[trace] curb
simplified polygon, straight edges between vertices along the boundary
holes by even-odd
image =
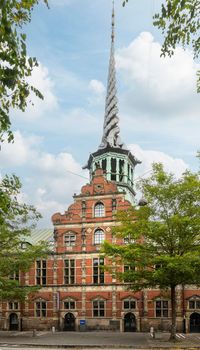
[[[5,345],[17,347],[21,346],[23,349],[23,347],[36,348],[41,348],[62,349],[92,349],[103,349],[101,348],[108,349],[128,349],[141,350],[139,349],[148,350],[187,350],[200,350],[200,346],[170,346],[161,346],[157,345],[141,346],[139,345],[135,347],[132,345],[125,345],[121,344],[117,345],[118,344],[111,345],[107,344],[99,345],[94,345],[90,344],[86,345],[70,344],[60,344],[55,345],[51,344],[43,344],[23,343],[24,344],[18,343],[0,342],[0,346],[5,346]]]

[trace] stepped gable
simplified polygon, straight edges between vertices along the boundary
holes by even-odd
[[[118,191],[116,182],[108,181],[104,176],[104,171],[101,169],[97,169],[96,168],[95,173],[90,183],[91,184],[86,184],[86,185],[82,187],[80,196],[91,196],[101,194],[117,193]]]
[[[93,201],[91,202],[97,201],[99,197],[103,198],[104,196],[115,195],[117,196],[117,206],[120,211],[120,206],[127,207],[127,209],[130,205],[130,202],[124,198],[124,194],[121,192],[119,192],[116,182],[107,180],[104,175],[104,171],[101,169],[96,169],[93,177],[90,183],[85,185],[81,189],[81,193],[78,195],[74,194],[74,203],[69,206],[67,211],[63,214],[59,213],[55,213],[52,217],[52,221],[54,225],[61,224],[76,222],[80,222],[82,219],[82,202],[85,201]]]

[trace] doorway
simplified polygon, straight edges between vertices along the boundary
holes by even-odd
[[[11,315],[10,313],[9,320],[9,330],[14,331],[20,330],[19,329],[19,321],[18,317],[16,313],[12,313]]]
[[[135,332],[137,330],[136,321],[135,315],[132,313],[127,313],[124,318],[124,332]]]
[[[200,314],[195,312],[191,314],[190,319],[190,332],[193,333],[200,333]]]
[[[73,314],[71,313],[67,313],[64,318],[64,326],[63,330],[66,331],[75,331],[75,318]]]

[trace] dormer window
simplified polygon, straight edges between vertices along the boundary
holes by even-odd
[[[65,246],[69,247],[74,246],[76,241],[76,237],[75,233],[71,232],[67,232],[64,237],[64,240]]]
[[[97,217],[104,217],[105,215],[105,207],[103,203],[101,202],[99,202],[95,204],[94,211],[94,216]]]

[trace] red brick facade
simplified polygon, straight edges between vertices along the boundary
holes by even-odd
[[[52,220],[55,228],[54,233],[54,245],[48,259],[36,262],[25,276],[20,276],[22,284],[31,285],[41,284],[41,290],[33,296],[29,296],[25,303],[21,304],[15,302],[2,304],[1,317],[1,329],[38,329],[42,330],[54,327],[59,330],[94,330],[149,331],[151,326],[162,329],[170,329],[170,300],[168,291],[152,290],[146,290],[136,293],[129,291],[124,283],[119,283],[107,272],[101,270],[100,266],[103,262],[99,254],[100,244],[104,239],[124,245],[124,240],[112,237],[112,229],[115,225],[115,216],[116,210],[125,210],[131,205],[125,198],[125,194],[118,192],[116,183],[105,180],[102,169],[97,169],[91,183],[82,187],[80,195],[74,195],[74,202],[64,214],[57,213],[53,215]],[[184,326],[188,332],[197,326],[200,309],[200,294],[197,289],[189,288],[185,290],[181,287],[177,289],[177,323],[178,331],[183,331]]]

